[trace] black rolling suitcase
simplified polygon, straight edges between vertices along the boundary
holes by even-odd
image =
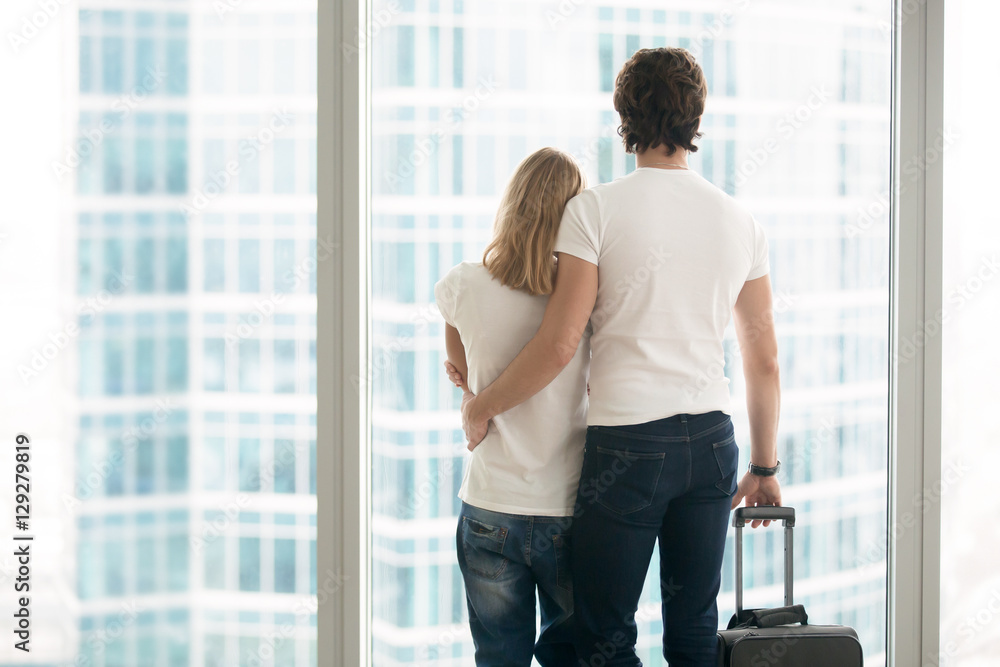
[[[863,667],[863,652],[856,633],[851,627],[830,625],[810,625],[803,605],[794,605],[792,596],[793,586],[793,543],[792,532],[795,521],[794,507],[753,507],[737,509],[734,514],[736,575],[735,585],[736,599],[736,611],[727,629],[718,633],[718,667]],[[784,608],[743,610],[742,589],[742,529],[746,522],[757,519],[783,521],[785,539]]]

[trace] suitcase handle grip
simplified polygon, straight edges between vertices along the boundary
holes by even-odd
[[[806,613],[803,605],[794,605],[790,607],[786,607],[754,611],[753,616],[756,627],[763,628],[774,627],[780,625],[788,625],[799,623],[806,625],[808,621],[808,617]]]
[[[808,616],[803,605],[793,605],[788,607],[765,609],[744,610],[739,614],[733,614],[727,629],[771,628],[782,625],[793,625],[797,623],[808,625]]]
[[[781,520],[786,527],[794,527],[795,523],[795,511],[793,507],[771,506],[757,506],[753,507],[741,507],[736,509],[734,513],[733,524],[734,527],[743,527],[746,522],[756,520]]]
[[[791,607],[793,603],[793,528],[795,524],[795,511],[793,507],[773,506],[738,507],[734,512],[733,525],[735,529],[735,554],[736,576],[735,583],[736,605],[736,612],[738,616],[743,612],[742,531],[747,521],[760,520],[769,520],[782,521],[784,526],[784,607]]]

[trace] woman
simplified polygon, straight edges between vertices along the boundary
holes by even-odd
[[[489,423],[545,387],[570,359],[590,320],[593,355],[586,449],[580,482],[572,548],[578,660],[587,665],[641,665],[635,651],[637,631],[634,617],[655,542],[659,541],[664,642],[663,653],[671,667],[716,666],[717,599],[729,512],[745,496],[748,505],[780,505],[776,440],[780,392],[766,240],[752,214],[687,167],[687,155],[694,150],[707,90],[704,74],[692,56],[682,48],[641,49],[621,68],[613,98],[626,151],[637,155],[634,173],[585,191],[568,203],[555,247],[559,262],[556,285],[538,332],[496,380],[463,403],[463,426],[471,445],[481,440]],[[751,439],[750,469],[737,484],[738,451],[729,414],[728,380],[724,376],[723,333],[732,315],[742,353]]]
[[[568,561],[570,528],[583,454],[587,406],[586,388],[590,353],[588,337],[582,335],[566,365],[550,385],[517,408],[497,418],[469,460],[459,495],[463,502],[457,533],[458,562],[464,578],[477,666],[530,666],[533,654],[543,667],[575,664],[571,623],[573,598]],[[483,263],[460,263],[435,286],[435,298],[444,318],[448,358],[476,392],[496,378],[539,327],[553,285],[556,267],[552,249],[566,202],[583,190],[584,179],[572,157],[547,147],[532,154],[520,164],[505,191]],[[541,608],[541,631],[536,644],[536,589]]]

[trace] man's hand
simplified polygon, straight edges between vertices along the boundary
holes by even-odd
[[[448,378],[457,388],[465,388],[465,382],[461,373],[451,362],[446,360],[444,364]]]
[[[480,444],[485,437],[488,431],[489,421],[479,419],[475,410],[475,403],[476,395],[465,389],[461,408],[463,425],[463,429],[468,442],[467,448],[472,451]]]
[[[739,505],[744,496],[746,500],[745,507],[774,506],[781,506],[781,499],[780,486],[776,476],[769,477],[754,475],[747,472],[740,481],[730,509],[736,509]],[[759,520],[755,520],[751,522],[751,528],[756,528],[763,522]],[[765,527],[770,525],[771,521],[763,521]]]

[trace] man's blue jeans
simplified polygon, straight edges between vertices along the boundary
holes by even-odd
[[[716,600],[721,582],[721,570],[731,499],[737,488],[738,451],[730,418],[720,411],[697,415],[678,415],[641,425],[589,428],[573,527],[572,558],[578,666],[642,665],[635,652],[637,629],[634,617],[655,543],[659,539],[663,626],[663,654],[671,667],[716,667],[718,615]]]
[[[572,517],[558,517],[517,515],[488,511],[463,503],[457,531],[458,560],[465,583],[471,630],[476,649],[476,664],[480,667],[516,666],[529,667],[533,654],[542,667],[562,667],[576,664],[573,642],[573,597],[569,566],[569,546]],[[536,643],[535,639],[536,619],[535,604],[536,586],[541,610],[541,630]]]

